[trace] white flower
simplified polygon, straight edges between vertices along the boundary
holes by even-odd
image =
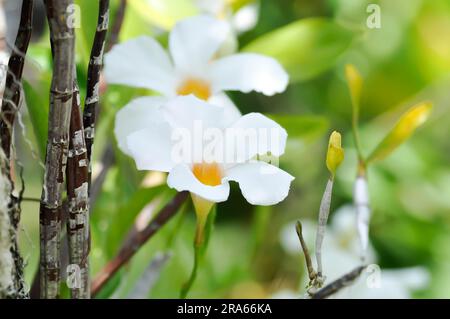
[[[238,42],[237,38],[239,34],[246,32],[252,29],[256,26],[259,16],[259,2],[252,2],[243,6],[234,13],[230,2],[226,0],[195,0],[196,3],[201,12],[205,13],[224,21],[227,22],[230,27],[230,31],[229,35],[225,41],[221,46],[219,53],[222,54],[229,54],[238,50]]]
[[[176,97],[165,104],[162,98],[146,97],[136,99],[119,111],[116,117],[115,134],[121,149],[133,157],[139,170],[152,170],[168,172],[167,182],[170,187],[180,191],[188,191],[210,202],[221,202],[227,200],[229,193],[229,181],[238,182],[243,195],[249,203],[257,205],[273,205],[283,200],[288,194],[291,182],[294,178],[289,174],[275,166],[255,159],[257,155],[271,154],[277,157],[284,153],[287,136],[286,131],[275,122],[258,113],[252,113],[242,116],[229,126],[223,118],[223,108],[209,104],[191,95]],[[246,136],[256,138],[242,141],[238,139],[245,137],[247,133],[255,133]],[[198,132],[199,124],[203,130]]]
[[[105,74],[107,82],[151,89],[168,98],[176,96],[193,94],[202,99],[221,106],[225,107],[224,115],[230,124],[241,115],[234,105],[222,91],[235,90],[245,92],[256,91],[268,95],[283,92],[288,84],[288,75],[278,62],[272,58],[257,54],[247,53],[241,53],[215,59],[218,49],[226,39],[230,29],[227,23],[205,15],[185,19],[175,25],[169,36],[169,55],[156,40],[149,37],[143,36],[115,46],[105,57]]]
[[[334,298],[375,299],[379,298],[398,299],[411,298],[412,291],[426,287],[429,281],[429,273],[422,267],[417,267],[394,269],[381,269],[375,264],[371,264],[351,286],[343,289],[331,297]],[[353,207],[349,205],[341,208],[335,212],[332,224],[327,227],[322,252],[326,285],[346,274],[361,264],[360,255],[360,250],[356,225],[355,211]],[[281,237],[281,243],[285,250],[296,255],[301,254],[301,248],[295,230],[295,224],[293,223],[283,230]],[[312,250],[317,226],[315,222],[309,221],[303,221],[303,232],[312,256],[314,254]],[[376,253],[369,243],[368,250],[367,263],[376,263]],[[306,275],[301,287],[306,286],[308,280]],[[292,298],[299,298],[299,293],[292,292]]]

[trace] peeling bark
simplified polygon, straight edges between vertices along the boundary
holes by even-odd
[[[41,253],[40,262],[41,298],[58,298],[60,289],[60,241],[61,229],[62,195],[64,187],[64,176],[68,153],[70,116],[72,105],[74,74],[74,31],[68,22],[68,14],[67,9],[69,5],[73,4],[73,0],[46,0],[45,4],[49,23],[54,65],[50,96],[48,136],[45,165],[45,172],[40,207],[40,249]]]
[[[9,213],[12,188],[8,175],[9,168],[8,161],[2,149],[0,149],[0,163],[1,167],[0,182],[0,299],[7,298],[14,298],[16,291],[14,274],[15,272],[15,268],[13,255],[11,251],[14,245],[12,235],[13,229]]]
[[[32,28],[32,18],[33,0],[23,0],[21,11],[21,17],[14,47],[9,60],[8,66],[8,70],[2,104],[2,115],[0,119],[0,127],[1,145],[7,158],[10,159],[11,148],[12,128],[21,98],[22,86],[21,82],[27,49],[30,41]]]
[[[90,248],[89,223],[88,171],[88,166],[87,153],[81,116],[80,101],[80,97],[78,87],[76,87],[73,95],[70,128],[70,137],[66,176],[67,176],[68,215],[67,226],[67,231],[69,243],[69,258],[70,266],[76,270],[75,280],[71,282],[69,286],[72,298],[79,299],[90,299],[90,293],[89,264],[88,257]]]
[[[1,105],[0,128],[0,137],[1,141],[0,158],[1,171],[0,182],[0,248],[0,298],[28,298],[28,293],[26,289],[23,277],[23,261],[19,251],[17,236],[21,210],[20,207],[20,199],[13,194],[14,186],[14,182],[11,173],[11,158],[13,127],[16,115],[19,108],[22,96],[22,76],[26,54],[31,36],[32,26],[33,0],[24,0],[22,4],[19,26],[13,49],[8,64],[8,71]]]

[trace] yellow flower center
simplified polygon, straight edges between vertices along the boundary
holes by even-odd
[[[193,165],[192,170],[195,177],[202,183],[209,186],[217,186],[221,184],[222,175],[222,171],[220,166],[216,163],[199,163]]]
[[[211,95],[211,91],[210,84],[207,82],[203,80],[194,78],[189,78],[186,80],[178,87],[177,92],[178,95],[187,95],[192,94],[196,96],[198,98],[203,100],[207,100],[209,99]]]

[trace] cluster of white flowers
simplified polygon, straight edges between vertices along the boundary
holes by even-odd
[[[288,84],[288,75],[279,63],[272,58],[257,54],[241,53],[218,57],[218,51],[231,32],[230,24],[208,15],[201,15],[182,20],[174,26],[169,37],[169,53],[155,40],[149,37],[141,37],[116,46],[105,57],[105,74],[107,82],[151,89],[160,95],[137,98],[119,111],[116,117],[115,132],[120,149],[134,159],[139,170],[168,172],[167,184],[179,191],[186,191],[212,203],[225,201],[229,194],[229,181],[238,182],[244,197],[253,205],[272,205],[281,201],[287,196],[293,177],[273,164],[257,159],[268,154],[276,159],[284,153],[287,136],[286,131],[274,121],[258,113],[251,113],[243,116],[223,91],[232,90],[246,92],[255,91],[268,95],[283,92]],[[203,129],[200,135],[196,131],[200,125]]]

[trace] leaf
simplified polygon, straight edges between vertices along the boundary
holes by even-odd
[[[328,130],[329,124],[328,120],[324,117],[312,115],[290,115],[268,114],[264,114],[276,122],[284,128],[285,128],[288,133],[289,139],[297,139],[309,141],[313,140],[322,136]]]
[[[335,131],[334,130],[330,136],[326,160],[326,165],[331,174],[334,176],[335,172],[342,162],[344,158],[344,151],[342,147],[341,146],[341,134]]]
[[[397,123],[384,139],[381,141],[368,158],[367,163],[381,160],[385,158],[410,137],[418,127],[419,127],[427,120],[432,108],[432,104],[429,102],[423,102],[415,106],[414,106],[404,113]]]
[[[334,65],[338,58],[347,48],[350,44],[352,39],[352,33],[331,20],[324,18],[309,18],[297,21],[273,31],[258,38],[243,48],[243,51],[252,52],[268,55],[278,60],[287,70],[290,75],[290,79],[291,83],[308,80],[316,76],[330,68]]]

